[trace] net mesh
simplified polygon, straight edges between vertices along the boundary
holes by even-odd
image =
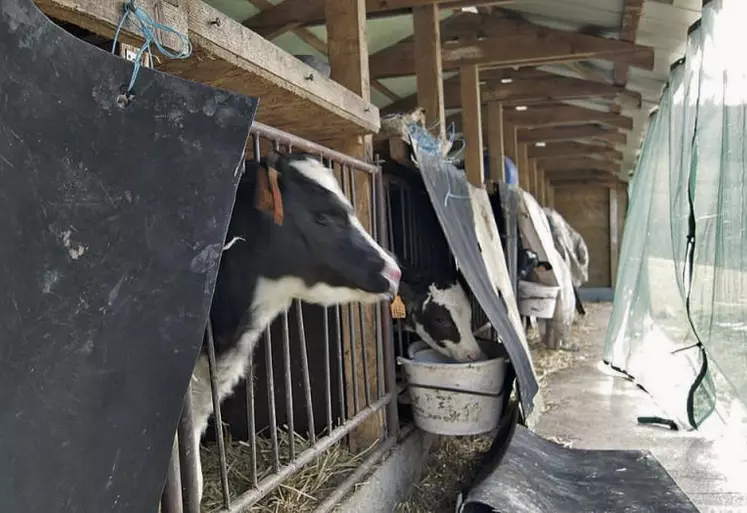
[[[605,360],[612,366],[629,374],[655,398],[669,416],[685,427],[699,427],[717,406],[726,416],[731,407],[742,409],[747,402],[747,206],[746,141],[747,63],[742,54],[747,46],[747,34],[740,20],[747,19],[747,3],[740,0],[713,0],[703,7],[702,19],[689,32],[685,59],[674,66],[657,114],[653,114],[630,191],[630,201],[621,253],[614,308],[605,346]]]

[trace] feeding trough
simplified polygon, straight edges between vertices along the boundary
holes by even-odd
[[[557,298],[561,287],[540,284],[535,282],[523,281],[520,280],[518,284],[518,306],[520,314],[524,316],[533,316],[539,318],[548,319],[553,317],[556,307]]]
[[[485,361],[465,363],[457,363],[431,348],[423,342],[416,342],[408,348],[409,358],[398,357],[398,363],[403,367],[415,424],[424,431],[435,434],[456,436],[484,434],[497,428],[501,416],[503,404],[503,388],[508,359],[503,353]],[[495,353],[499,345],[492,342],[486,353]]]

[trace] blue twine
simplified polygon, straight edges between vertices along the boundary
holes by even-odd
[[[116,29],[112,45],[112,51],[114,55],[119,34],[130,14],[134,16],[135,22],[140,30],[145,41],[136,55],[133,72],[127,90],[127,94],[132,91],[141,66],[143,53],[147,50],[152,63],[153,57],[150,44],[155,44],[158,51],[167,58],[176,59],[188,59],[192,53],[192,46],[188,37],[169,26],[156,22],[148,13],[136,5],[135,0],[127,0],[124,4],[124,13]],[[173,52],[163,46],[157,35],[158,29],[175,35],[182,41],[182,50],[178,52]]]

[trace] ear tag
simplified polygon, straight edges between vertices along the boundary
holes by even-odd
[[[390,305],[391,315],[393,319],[404,319],[406,316],[406,307],[400,295],[396,295]]]

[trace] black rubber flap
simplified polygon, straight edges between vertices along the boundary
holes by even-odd
[[[135,84],[135,100],[124,109],[115,102],[121,86],[129,82],[133,64],[73,38],[42,15],[30,0],[1,0],[0,11],[0,326],[0,513],[155,513],[182,404],[200,347],[249,130],[257,105],[256,101],[142,68]]]
[[[522,426],[517,426],[513,439],[501,464],[481,482],[473,487],[462,505],[461,513],[613,513],[631,512],[640,513],[699,513],[697,509],[653,455],[647,451],[587,450],[566,448],[535,435]]]
[[[434,154],[416,150],[417,164],[433,206],[459,268],[488,318],[500,335],[516,372],[523,412],[526,417],[532,412],[533,400],[538,390],[537,380],[532,369],[527,351],[510,322],[505,301],[498,291],[493,289],[487,269],[481,255],[473,219],[473,211],[469,196],[469,186],[464,173]]]

